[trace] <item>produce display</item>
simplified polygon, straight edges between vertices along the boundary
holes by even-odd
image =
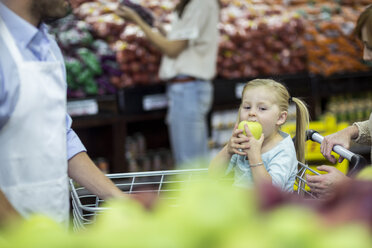
[[[368,119],[372,111],[372,91],[371,91],[355,96],[348,94],[344,94],[336,95],[332,96],[327,104],[325,111],[326,113],[330,113],[336,116],[338,122],[346,121],[351,124],[354,122],[363,121]]]
[[[74,9],[74,13],[78,18],[83,20],[90,25],[96,36],[104,40],[109,43],[111,48],[116,54],[116,60],[122,73],[121,78],[115,78],[115,84],[121,88],[128,87],[138,84],[150,84],[159,82],[158,73],[161,55],[145,38],[143,32],[136,26],[126,22],[115,14],[114,11],[118,6],[119,2],[115,0],[113,1],[105,1],[91,1],[83,3]],[[165,23],[170,22],[165,15],[169,14],[173,5],[172,1],[162,1],[165,3],[151,2],[147,2],[147,8],[142,7],[129,1],[121,1],[121,3],[133,8],[146,18],[145,18],[151,25],[154,21],[151,13],[157,14],[157,18]]]
[[[318,3],[311,6],[303,6],[297,7],[296,11],[302,14],[308,21],[312,25],[306,25],[306,29],[304,38],[304,42],[307,51],[308,71],[315,74],[321,74],[327,76],[338,73],[357,71],[364,71],[369,68],[362,63],[362,48],[360,43],[352,33],[357,19],[364,7],[359,5],[354,7],[342,6],[335,3]]]
[[[275,75],[289,73],[296,73],[305,71],[306,67],[306,53],[301,38],[304,31],[304,21],[294,12],[287,12],[284,7],[277,5],[272,6],[260,4],[256,4],[252,5],[245,1],[241,1],[240,5],[230,4],[221,10],[221,22],[220,31],[222,38],[220,44],[217,69],[219,77],[230,79],[249,77],[256,77],[260,75]]]
[[[304,200],[294,195],[282,193],[270,185],[262,185],[257,193],[258,197],[252,192],[235,188],[203,178],[202,182],[189,183],[181,186],[183,190],[178,193],[167,193],[167,197],[177,198],[177,205],[171,205],[167,199],[161,199],[147,210],[133,200],[110,201],[104,205],[109,208],[98,215],[95,221],[84,230],[77,232],[67,232],[64,228],[45,216],[36,215],[17,225],[7,225],[7,229],[0,230],[0,247],[39,247],[90,247],[171,248],[241,248],[245,247],[280,248],[296,247],[323,248],[347,248],[351,247],[370,248],[372,243],[371,234],[371,206],[372,192],[371,181],[358,181],[351,184],[350,189],[336,195],[334,200],[320,201]],[[153,198],[156,193],[146,194],[142,198]]]
[[[352,34],[356,19],[361,11],[371,1],[365,0],[322,1],[294,0],[289,1],[269,0],[257,0],[253,1],[237,0],[222,0],[219,29],[221,34],[217,65],[217,77],[227,79],[250,78],[260,76],[266,76],[306,72],[328,76],[337,73],[354,72],[368,70],[367,66],[361,60],[362,54],[361,45]],[[72,0],[73,12],[77,19],[89,26],[93,37],[105,41],[115,53],[115,59],[121,74],[109,79],[117,88],[130,87],[134,85],[161,83],[158,74],[161,57],[159,52],[146,38],[143,32],[135,25],[122,19],[114,13],[119,4],[123,4],[135,10],[151,25],[161,23],[167,26],[172,18],[171,11],[174,7],[176,2],[171,0]],[[69,29],[74,29],[76,25],[72,24]],[[79,46],[85,46],[84,39]]]
[[[134,10],[148,25],[153,26],[154,20],[154,18],[152,14],[149,10],[138,4],[134,3],[129,0],[121,0],[120,2],[121,4],[130,8]]]
[[[160,64],[161,55],[155,47],[147,41],[143,34],[141,35],[138,34],[143,32],[136,26],[128,26],[121,34],[122,39],[113,43],[113,48],[116,52],[116,59],[120,66],[120,68],[123,72],[121,79],[123,82],[124,86],[132,86],[136,84],[149,84],[158,83],[160,80],[158,76],[158,72]]]
[[[71,15],[66,18],[61,20],[51,31],[55,35],[64,56],[66,69],[66,74],[68,86],[68,97],[83,98],[81,97],[110,94],[114,94],[120,86],[120,77],[122,73],[119,69],[115,56],[113,52],[105,41],[95,38],[92,34],[91,26],[85,22],[76,19]]]
[[[118,39],[121,32],[126,25],[123,19],[122,19],[113,13],[117,8],[118,4],[117,2],[103,1],[89,1],[80,5],[73,10],[74,15],[79,19],[84,21],[91,26],[92,30],[96,36],[100,38],[105,40],[110,43]]]

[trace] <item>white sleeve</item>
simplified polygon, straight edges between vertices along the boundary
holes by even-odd
[[[171,40],[194,40],[198,38],[209,17],[211,13],[211,9],[212,5],[211,5],[209,0],[192,0],[186,7],[181,18],[177,20],[172,27],[172,31],[169,34],[168,38]]]

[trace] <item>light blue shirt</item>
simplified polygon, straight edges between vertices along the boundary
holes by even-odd
[[[66,79],[66,72],[63,57],[57,43],[49,36],[46,24],[41,24],[38,29],[17,15],[0,2],[0,15],[17,44],[16,44],[21,53],[26,61],[48,61],[55,60],[55,58],[61,62],[64,75]],[[0,36],[0,121],[0,131],[11,117],[19,97],[19,85],[11,84],[7,78],[11,77],[8,72],[10,67],[15,66],[15,63],[6,47],[2,38]],[[78,153],[86,150],[76,133],[71,129],[72,119],[66,112],[67,144],[67,159],[71,158]],[[52,51],[53,55],[48,51]]]
[[[283,132],[280,132],[283,138],[274,148],[261,155],[265,167],[272,179],[272,184],[280,188],[281,190],[290,192],[293,191],[294,182],[297,174],[298,162],[296,157],[296,153],[293,141],[289,135]],[[251,170],[249,166],[249,162],[245,156],[234,154],[231,159],[226,174],[230,173],[233,169],[235,172],[235,176],[234,185],[240,187],[249,188],[253,188],[253,180]]]

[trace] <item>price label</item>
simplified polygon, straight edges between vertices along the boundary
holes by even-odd
[[[156,110],[163,109],[167,108],[168,104],[168,100],[167,99],[166,94],[156,94],[152,95],[148,95],[143,97],[143,107],[145,111]]]
[[[235,96],[237,99],[241,99],[242,94],[243,90],[244,87],[246,83],[237,83],[235,86]]]
[[[94,99],[87,99],[85,100],[68,101],[67,104],[67,111],[70,116],[74,116],[91,115],[97,114],[99,109],[97,101]]]

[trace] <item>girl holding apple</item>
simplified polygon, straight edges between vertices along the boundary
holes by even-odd
[[[304,103],[299,99],[294,97],[290,97],[289,93],[285,86],[271,79],[256,79],[247,83],[244,88],[242,94],[242,101],[239,110],[238,123],[242,121],[254,122],[256,125],[244,125],[244,130],[238,128],[238,124],[236,124],[232,135],[228,143],[217,155],[212,161],[209,168],[210,174],[227,174],[233,170],[235,171],[235,185],[240,187],[251,188],[255,185],[266,182],[270,182],[284,191],[292,191],[297,171],[298,161],[304,162],[305,142],[305,131],[308,126],[309,120],[309,116],[307,108]],[[289,134],[280,131],[280,127],[286,122],[288,113],[288,106],[292,103],[296,104],[296,140],[294,144]],[[257,123],[261,124],[262,128],[262,134],[257,134],[258,127]]]
[[[216,73],[216,69],[219,35],[218,28],[220,4],[218,0],[180,0],[175,9],[171,29],[166,35],[163,34],[164,30],[155,31],[133,10],[124,6],[120,6],[116,13],[120,16],[137,24],[144,32],[149,41],[153,44],[162,52],[163,56],[158,76],[163,80],[168,82],[167,90],[168,102],[168,108],[167,121],[173,153],[177,166],[194,159],[208,156],[207,135],[207,115],[212,104],[213,88],[211,81]]]

